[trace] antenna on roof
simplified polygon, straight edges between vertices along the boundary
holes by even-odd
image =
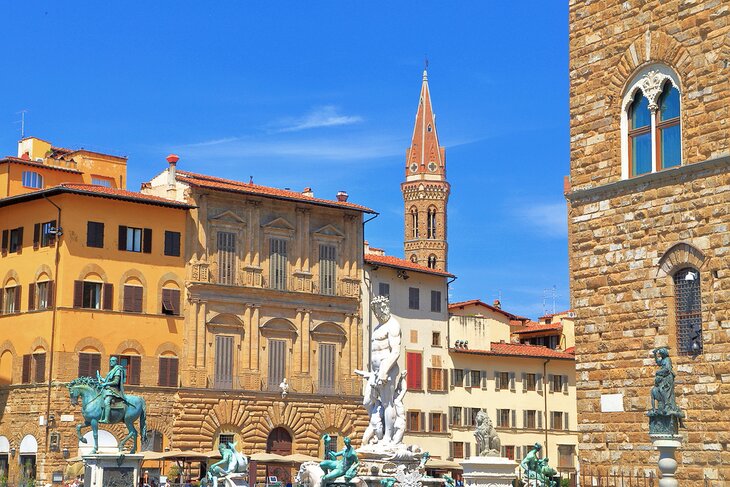
[[[426,53],[424,56],[424,70],[427,70],[429,65],[429,61]]]
[[[547,315],[550,314],[548,307],[548,300],[552,297],[552,314],[556,314],[556,304],[557,292],[556,285],[554,285],[550,288],[544,288],[543,293],[543,315]]]
[[[253,182],[253,176],[251,175],[250,177],[249,184],[251,184],[252,186]]]
[[[20,120],[15,122],[16,123],[20,123],[21,125],[21,139],[25,138],[25,114],[29,111],[26,109],[24,109],[16,113],[21,114],[21,118]]]

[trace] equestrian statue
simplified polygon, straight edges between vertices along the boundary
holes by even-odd
[[[142,397],[124,394],[124,384],[126,377],[126,371],[123,365],[119,364],[117,357],[112,356],[110,360],[110,370],[104,378],[97,370],[97,378],[87,377],[80,377],[72,381],[67,385],[72,405],[77,405],[80,397],[81,399],[84,423],[77,425],[76,429],[79,440],[84,443],[88,442],[81,434],[81,429],[90,426],[93,433],[94,446],[90,454],[96,454],[98,450],[98,425],[124,423],[128,430],[128,435],[119,443],[119,451],[122,451],[127,441],[132,440],[131,454],[136,452],[138,432],[134,424],[139,418],[142,438],[144,442],[147,438],[146,421],[146,403]]]

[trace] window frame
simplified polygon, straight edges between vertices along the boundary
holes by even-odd
[[[704,351],[702,309],[702,273],[691,265],[684,265],[672,273],[674,319],[676,331],[676,342],[679,355],[692,356],[701,355]],[[683,303],[693,305],[692,309],[686,308],[681,308]],[[691,272],[695,276],[691,279],[686,278]],[[692,346],[696,344],[696,348]]]
[[[87,221],[87,239],[86,246],[92,248],[104,248],[104,236],[105,226],[103,222]]]
[[[420,288],[416,287],[409,287],[408,295],[409,309],[412,310],[420,310]]]
[[[657,146],[660,130],[672,126],[676,120],[679,127],[679,147],[680,159],[679,164],[670,167],[678,167],[684,165],[684,142],[683,138],[684,130],[682,118],[683,110],[682,96],[683,91],[676,73],[669,67],[660,63],[654,63],[644,67],[635,74],[624,91],[621,107],[621,179],[630,179],[667,169],[662,167],[660,155]],[[630,109],[637,91],[641,91],[642,95],[648,100],[651,121],[649,126],[651,154],[651,171],[635,175],[633,173],[631,154],[631,142],[629,134],[631,128]],[[679,116],[666,121],[659,121],[660,108],[659,104],[660,98],[668,82],[679,92]],[[642,135],[633,132],[632,135]],[[660,124],[666,124],[660,128]]]
[[[442,295],[440,290],[431,290],[431,312],[436,313],[441,313],[442,308],[441,304],[442,300]]]
[[[163,252],[165,256],[180,257],[181,255],[181,232],[165,230],[164,235],[164,250]]]
[[[43,189],[44,185],[44,178],[42,174],[38,172],[29,170],[27,171],[22,171],[21,182],[24,188],[35,189]],[[27,181],[32,184],[26,184],[26,175],[36,180],[34,181]]]

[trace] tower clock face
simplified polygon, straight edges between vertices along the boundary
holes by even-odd
[[[418,167],[417,163],[412,163],[410,167],[411,172],[416,172],[418,168]]]

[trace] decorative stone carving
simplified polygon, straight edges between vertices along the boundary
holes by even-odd
[[[480,409],[476,417],[476,429],[474,433],[476,441],[477,451],[479,456],[499,456],[501,453],[501,443],[493,424],[487,413],[484,409]]]
[[[653,111],[658,110],[658,98],[661,93],[664,82],[670,78],[666,75],[656,70],[651,70],[640,80],[639,85],[644,95],[649,100],[649,109]]]

